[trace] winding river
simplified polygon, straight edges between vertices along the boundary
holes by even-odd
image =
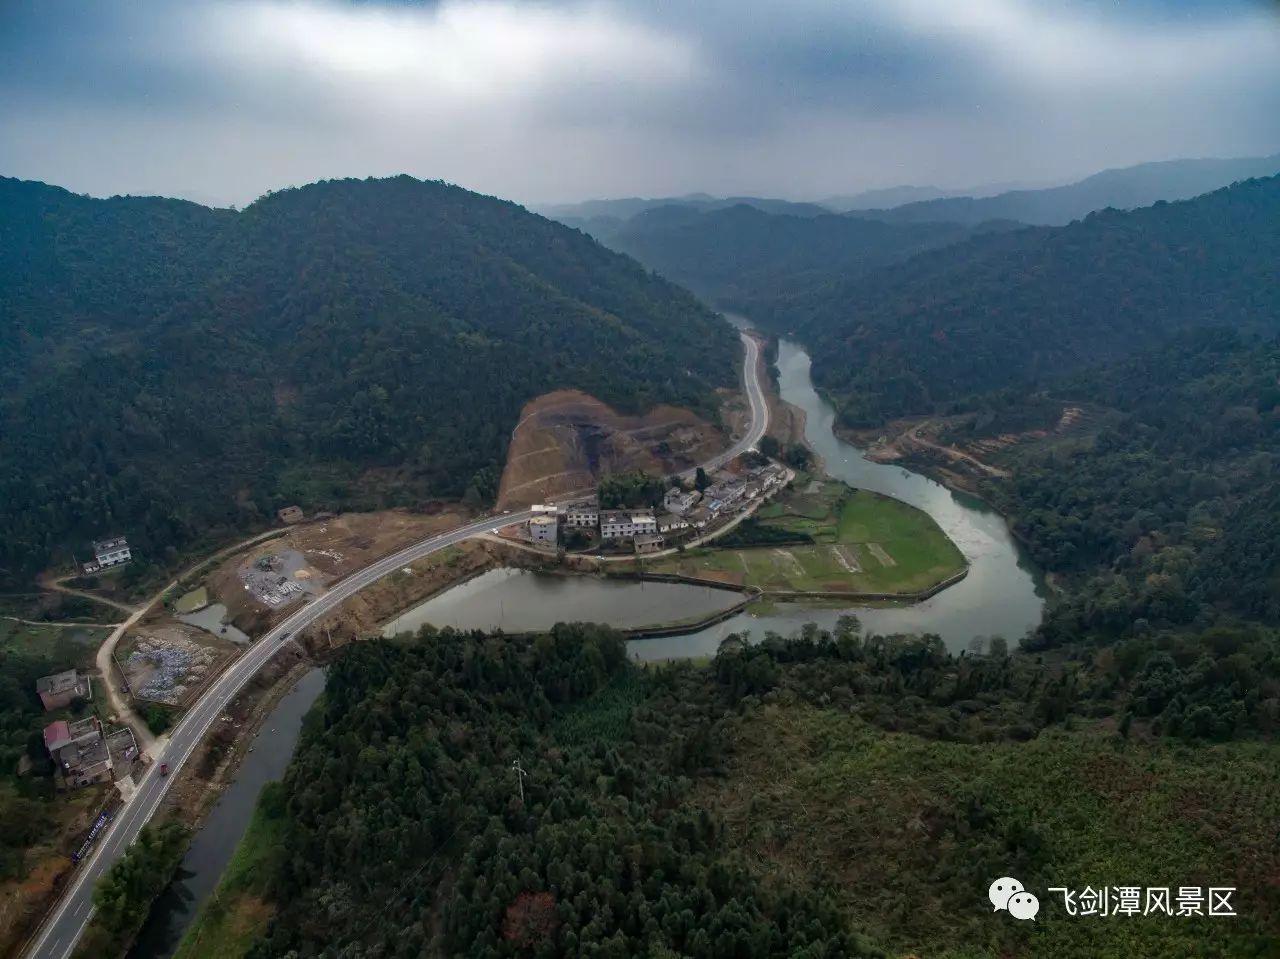
[[[827,473],[854,486],[889,495],[928,512],[957,545],[971,564],[967,578],[921,604],[898,607],[819,608],[781,603],[766,614],[740,613],[700,632],[669,638],[632,640],[631,653],[641,660],[712,655],[725,635],[748,632],[758,639],[767,631],[793,635],[806,621],[829,627],[845,612],[855,612],[868,630],[881,633],[937,632],[954,652],[963,649],[976,637],[1001,636],[1012,642],[1039,623],[1045,594],[1044,583],[1011,534],[1002,517],[980,501],[902,467],[869,461],[858,448],[834,435],[834,409],[815,391],[810,378],[810,357],[799,344],[782,339],[777,362],[781,397],[806,412],[806,440],[821,458]],[[500,570],[448,591],[409,611],[387,627],[388,634],[430,622],[436,625],[521,631],[544,628],[559,620],[605,619],[623,627],[693,618],[716,600],[695,587],[626,583]]]
[[[881,633],[934,631],[955,651],[965,648],[974,637],[1002,636],[1013,642],[1040,621],[1045,587],[999,515],[984,504],[901,467],[873,463],[833,433],[834,411],[811,386],[809,356],[796,342],[781,341],[778,360],[780,394],[806,412],[806,440],[821,457],[827,473],[852,485],[892,496],[929,512],[964,553],[972,567],[967,578],[924,603],[903,607],[835,609],[782,604],[762,616],[743,612],[699,632],[671,638],[631,640],[630,651],[639,660],[710,656],[724,637],[736,631],[760,638],[769,630],[789,636],[808,621],[831,627],[844,612],[855,612],[869,630]],[[636,626],[698,617],[733,604],[735,593],[682,585],[609,581],[504,569],[491,571],[411,609],[386,626],[386,634],[414,629],[424,623],[465,628],[501,628],[510,632],[543,629],[561,620],[604,620],[619,626]],[[313,670],[275,708],[256,741],[261,748],[250,754],[195,838],[175,882],[158,901],[130,957],[134,959],[164,959],[171,956],[197,909],[209,897],[247,824],[262,784],[283,775],[301,727],[302,716],[323,689],[323,671]]]

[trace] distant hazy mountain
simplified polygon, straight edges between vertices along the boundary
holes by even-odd
[[[1172,201],[1187,199],[1222,188],[1237,181],[1280,173],[1280,154],[1266,157],[1229,159],[1189,159],[1155,162],[1104,171],[1073,184],[1043,189],[1009,191],[991,197],[943,197],[895,206],[887,200],[879,205],[886,208],[861,208],[851,215],[898,223],[948,222],[975,224],[990,220],[1011,220],[1034,225],[1063,225],[1100,209],[1132,209],[1149,206],[1161,200]]]
[[[832,196],[821,201],[821,205],[834,212],[841,213],[856,210],[887,209],[915,202],[923,202],[938,199],[969,194],[965,191],[944,189],[932,186],[920,186],[904,185],[863,191],[855,194]]]
[[[811,347],[814,379],[836,399],[844,424],[871,427],[897,416],[933,413],[970,394],[1038,381],[1090,365],[1112,362],[1165,344],[1172,336],[1197,327],[1224,326],[1249,334],[1276,335],[1280,320],[1280,177],[1251,180],[1190,200],[1127,211],[1107,210],[1063,227],[1032,227],[981,237],[915,256],[907,262],[799,295],[783,297],[774,312],[762,308],[752,316],[798,332]]]
[[[818,203],[796,202],[779,199],[743,196],[729,197],[716,197],[702,192],[678,197],[656,198],[628,198],[589,200],[580,203],[548,205],[534,208],[538,213],[579,229],[583,229],[602,239],[591,227],[600,232],[608,232],[641,213],[661,207],[677,207],[699,212],[704,212],[742,205],[746,205],[769,213],[783,213],[798,216],[815,216],[830,213],[828,208]]]
[[[997,224],[976,228],[951,224],[893,224],[838,215],[798,216],[767,212],[744,203],[727,208],[703,211],[687,206],[667,206],[646,210],[605,234],[595,234],[601,241],[704,296],[722,308],[743,309],[759,298],[770,301],[901,261],[914,254],[964,239],[981,230],[1002,228]]]

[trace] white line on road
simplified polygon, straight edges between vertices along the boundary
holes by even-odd
[[[498,517],[485,517],[452,531],[436,535],[375,562],[338,582],[328,593],[310,601],[250,646],[205,692],[199,702],[182,717],[161,753],[169,765],[169,777],[161,777],[155,765],[146,772],[118,817],[108,825],[95,850],[81,865],[58,906],[53,910],[27,952],[29,959],[67,959],[92,916],[92,883],[114,863],[119,847],[128,848],[159,806],[173,779],[230,701],[280,648],[279,639],[291,637],[373,582],[432,553],[487,531]],[[707,462],[706,468],[716,469],[757,444],[767,428],[768,411],[758,374],[759,347],[753,338],[740,333],[744,346],[743,381],[753,420],[745,435],[727,451]],[[88,914],[73,932],[66,947],[60,950],[67,920],[78,918],[88,905]],[[502,516],[500,525],[513,525],[536,516],[532,509]]]

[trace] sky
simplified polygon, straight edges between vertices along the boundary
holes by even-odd
[[[218,205],[243,205],[269,190],[335,177],[410,173],[533,204],[617,196],[666,196],[695,192],[815,199],[905,183],[956,188],[980,183],[1062,183],[1106,168],[1186,156],[1249,156],[1280,152],[1280,3],[1248,0],[443,0],[434,3],[340,2],[333,0],[93,0],[0,0],[0,175],[40,180],[92,195],[162,194]]]

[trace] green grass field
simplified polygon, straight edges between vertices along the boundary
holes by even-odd
[[[1258,742],[1215,744],[1120,739],[1102,725],[1050,730],[1030,742],[963,744],[883,731],[844,711],[776,705],[754,710],[737,723],[728,778],[704,784],[700,798],[725,816],[731,839],[765,875],[790,877],[829,889],[853,920],[897,956],[912,954],[949,959],[1132,957],[1264,956],[1278,916],[1268,914],[1259,880],[1280,870],[1275,824],[1280,818],[1280,745]],[[1088,886],[1236,886],[1236,918],[1144,916],[1070,917],[1050,886]],[[1041,911],[1034,924],[992,914],[987,885],[1001,875],[1013,875],[1040,897]]]
[[[756,513],[764,525],[811,536],[814,545],[723,549],[702,548],[655,563],[650,569],[718,579],[768,591],[830,591],[910,593],[927,589],[964,568],[964,558],[929,515],[899,501],[865,491],[854,491],[835,481],[808,484]]]
[[[60,664],[62,669],[73,667],[87,669],[93,667],[96,652],[102,641],[111,632],[105,629],[85,626],[33,626],[0,618],[0,647],[20,654],[45,658]]]
[[[212,897],[203,905],[175,953],[175,959],[241,959],[255,939],[265,930],[275,908],[262,897],[278,861],[285,853],[285,833],[284,796],[282,783],[272,782],[264,786],[250,823],[225,870]]]

